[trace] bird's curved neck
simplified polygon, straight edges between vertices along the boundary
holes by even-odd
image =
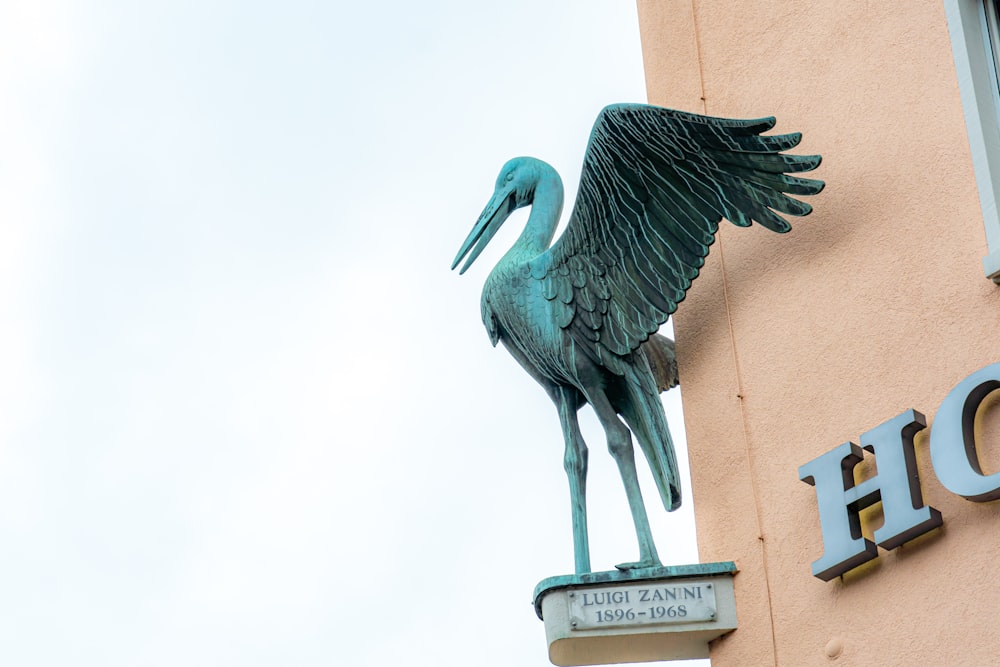
[[[524,230],[508,254],[509,258],[532,258],[548,249],[554,236],[561,214],[564,198],[562,182],[557,172],[547,164],[541,163],[539,167],[539,175],[534,191],[529,217]]]

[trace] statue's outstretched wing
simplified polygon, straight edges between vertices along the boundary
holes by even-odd
[[[543,281],[543,295],[556,306],[558,324],[588,356],[614,372],[623,373],[621,357],[633,351],[668,319],[700,271],[723,216],[738,226],[749,226],[753,220],[776,232],[787,232],[791,227],[779,213],[798,216],[809,214],[812,207],[786,195],[814,195],[822,190],[824,182],[787,175],[812,170],[820,164],[821,156],[797,156],[780,154],[800,143],[801,134],[759,136],[774,126],[775,119],[733,120],[696,115],[652,106],[625,104],[606,107],[595,122],[584,162],[578,196],[567,228],[556,243],[531,263],[531,277]]]

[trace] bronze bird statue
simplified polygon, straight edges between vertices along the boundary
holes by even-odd
[[[804,217],[812,207],[787,195],[812,195],[821,192],[824,182],[789,175],[816,169],[821,157],[782,154],[800,143],[801,133],[762,136],[775,125],[775,118],[738,120],[710,117],[639,104],[618,104],[604,108],[596,120],[585,156],[577,199],[563,235],[552,245],[563,204],[563,183],[549,164],[530,157],[513,158],[502,167],[492,197],[457,254],[452,269],[465,258],[464,274],[514,209],[532,206],[524,231],[487,277],[481,300],[482,318],[494,347],[499,341],[555,402],[565,440],[564,466],[569,478],[576,573],[590,572],[585,493],[588,453],[578,425],[577,411],[588,402],[596,413],[622,477],[639,545],[639,561],[616,566],[628,570],[660,566],[638,482],[631,435],[635,436],[649,464],[666,510],[679,508],[681,495],[675,454],[659,392],[678,383],[672,340],[655,333],[679,305],[703,264],[723,217],[743,228],[755,221],[775,232],[789,232],[790,224],[778,213]]]

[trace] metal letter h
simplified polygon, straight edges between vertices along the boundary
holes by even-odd
[[[798,468],[800,480],[815,486],[824,548],[823,556],[812,564],[813,575],[827,582],[860,564],[877,557],[876,543],[886,549],[892,549],[943,524],[939,510],[923,505],[913,443],[914,434],[926,427],[926,420],[923,414],[911,409],[863,434],[860,439],[861,447],[849,441]],[[881,500],[884,522],[873,534],[875,543],[863,537],[859,512]],[[877,475],[856,484],[853,469],[864,458],[862,448],[875,455]]]

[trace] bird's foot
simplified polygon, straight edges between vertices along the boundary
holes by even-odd
[[[640,561],[618,564],[614,567],[619,570],[625,572],[629,571],[662,567],[661,563],[658,559],[654,558]]]

